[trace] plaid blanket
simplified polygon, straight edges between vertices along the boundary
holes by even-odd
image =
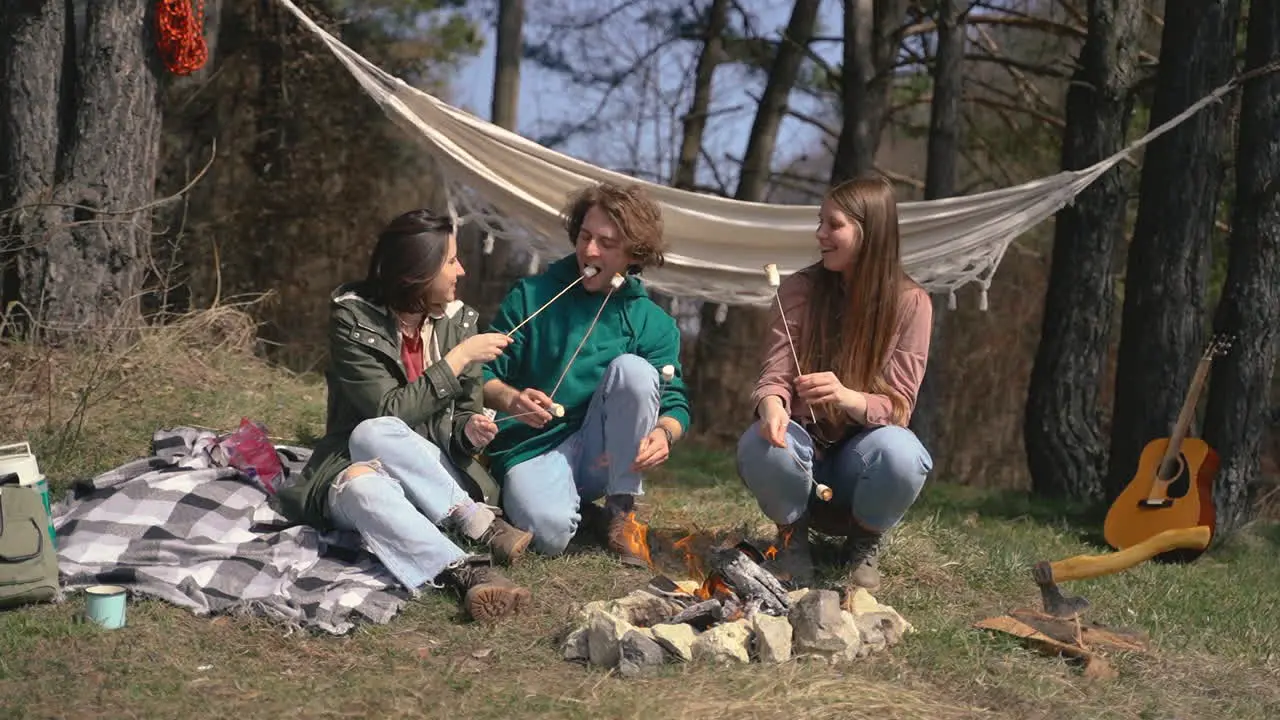
[[[363,550],[357,534],[336,532],[322,534],[307,526],[292,526],[268,505],[266,491],[226,465],[213,443],[215,434],[187,427],[155,432],[152,457],[139,459],[76,485],[53,509],[61,578],[65,588],[80,588],[99,583],[120,584],[137,594],[163,599],[200,614],[249,613],[338,635],[348,632],[359,619],[380,624],[389,622],[410,597],[374,557]],[[276,449],[287,471],[286,483],[297,474],[309,456],[308,449],[280,446]]]

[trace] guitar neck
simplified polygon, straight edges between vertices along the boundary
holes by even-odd
[[[1198,398],[1207,377],[1211,359],[1211,355],[1206,355],[1201,360],[1192,379],[1184,402],[1170,436],[1169,443],[1162,460],[1162,467],[1176,462],[1181,449],[1181,444],[1186,437],[1192,423]]]

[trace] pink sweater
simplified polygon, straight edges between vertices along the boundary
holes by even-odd
[[[887,365],[883,371],[886,382],[907,401],[907,414],[903,424],[909,421],[926,368],[932,320],[932,304],[927,291],[913,283],[908,283],[900,295],[900,323],[895,333]],[[752,395],[753,408],[768,395],[778,395],[792,418],[803,424],[812,422],[807,402],[798,397],[793,397],[793,382],[798,373],[786,332],[775,301],[771,326],[765,342],[762,372]],[[821,272],[821,268],[806,268],[787,277],[779,288],[779,295],[797,352],[801,346],[814,272]],[[867,409],[865,426],[880,426],[892,424],[892,403],[887,395],[866,393]],[[819,372],[830,368],[805,368],[807,373]],[[849,417],[847,425],[859,424]]]

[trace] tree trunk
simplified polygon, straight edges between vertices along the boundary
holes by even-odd
[[[1057,214],[1051,267],[1039,345],[1029,385],[1024,428],[1024,440],[1034,493],[1095,503],[1104,497],[1102,479],[1106,469],[1106,449],[1101,432],[1098,399],[1110,341],[1115,291],[1113,260],[1117,244],[1123,241],[1127,189],[1119,166],[1102,176]],[[1089,7],[1088,34],[1067,94],[1066,125],[1062,148],[1062,168],[1068,170],[1082,169],[1111,155],[1123,148],[1132,112],[1142,6],[1129,0],[1094,0]]]
[[[692,96],[689,109],[683,119],[683,135],[677,163],[672,183],[675,188],[693,189],[697,186],[696,173],[712,97],[712,85],[715,69],[720,64],[723,45],[723,36],[727,23],[729,0],[713,0],[708,10],[703,36],[703,46],[696,63]]]
[[[699,434],[708,439],[731,442],[742,432],[742,420],[753,417],[750,395],[758,376],[760,339],[766,334],[769,314],[765,309],[753,307],[728,307],[723,322],[717,322],[718,304],[704,303],[700,316],[700,326],[690,370],[691,409]],[[753,124],[735,198],[750,201],[761,201],[767,186],[779,127],[805,52],[812,37],[819,4],[818,0],[796,0],[786,32],[779,44]],[[758,360],[744,362],[745,357]]]
[[[461,282],[460,293],[480,314],[482,323],[487,323],[516,279],[520,276],[517,268],[527,267],[529,254],[513,242],[496,236],[488,253],[483,252],[484,232],[476,226],[464,226],[459,237],[459,254],[468,272]],[[492,91],[491,122],[513,132],[518,132],[518,113],[525,13],[524,0],[499,0],[495,52],[495,68]]]
[[[1185,399],[1192,375],[1202,351],[1207,266],[1222,172],[1226,106],[1219,103],[1201,111],[1145,148],[1140,189],[1140,206],[1128,257],[1106,496],[1113,500],[1131,479],[1142,447],[1151,440],[1167,436]],[[1169,3],[1165,13],[1159,65],[1150,125],[1156,127],[1227,81],[1232,76],[1240,0],[1223,0],[1210,3]]]
[[[1217,536],[1228,535],[1248,521],[1255,510],[1252,494],[1259,471],[1259,456],[1280,332],[1280,75],[1273,72],[1247,82],[1243,90],[1236,161],[1236,195],[1226,280],[1215,318],[1215,331],[1235,335],[1234,347],[1213,366],[1206,411],[1204,438],[1221,456],[1221,466],[1215,485]],[[1251,0],[1245,67],[1252,70],[1280,60],[1280,0]]]
[[[491,107],[492,123],[513,131],[517,128],[517,114],[519,101],[520,69],[522,50],[522,33],[524,18],[524,0],[498,0],[498,22],[495,55],[495,72]]]
[[[933,78],[933,90],[927,151],[927,163],[924,195],[926,200],[950,197],[956,193],[961,125],[960,109],[963,91],[964,28],[959,8],[961,0],[941,0],[936,16],[938,39]],[[939,472],[946,453],[940,451],[943,429],[941,419],[942,379],[939,374],[940,364],[937,360],[944,345],[943,331],[946,317],[945,297],[935,296],[933,300],[933,325],[930,346],[930,362],[917,396],[916,408],[913,412],[910,427],[926,446],[932,448],[935,475]]]
[[[844,0],[844,44],[841,83],[843,121],[831,175],[832,184],[869,172],[874,168],[875,156],[887,114],[894,67],[901,42],[901,31],[908,3],[904,0]]]
[[[62,177],[54,196],[58,202],[76,206],[69,214],[72,224],[49,235],[48,243],[22,251],[20,295],[50,340],[64,340],[76,331],[132,328],[140,322],[140,293],[150,239],[150,212],[138,209],[153,200],[160,132],[160,99],[153,31],[153,7],[151,3],[88,2],[82,39],[76,51],[73,76],[61,80],[73,83],[75,103],[61,154]]]
[[[0,5],[0,96],[6,99],[0,106],[0,304],[1,315],[12,301],[31,299],[21,294],[21,283],[47,242],[48,235],[60,224],[61,210],[37,204],[51,199],[57,179],[64,44],[67,20],[63,0],[13,0]]]
[[[747,144],[735,197],[740,200],[762,201],[771,176],[771,162],[776,148],[778,131],[788,105],[788,100],[813,35],[820,2],[816,0],[796,0],[785,32],[779,43],[757,110]]]

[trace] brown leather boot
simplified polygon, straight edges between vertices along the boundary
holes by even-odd
[[[778,550],[772,561],[774,575],[794,589],[809,587],[815,581],[815,573],[809,537],[809,524],[807,519],[803,518],[789,525],[778,525],[774,546]]]
[[[636,519],[634,509],[624,512],[614,512],[609,519],[606,544],[609,550],[618,555],[621,561],[625,564],[648,569],[651,565],[648,544],[648,527]]]
[[[470,556],[444,570],[440,578],[464,596],[463,604],[470,617],[479,622],[492,622],[521,613],[531,602],[531,591],[517,585],[494,569],[486,556]]]
[[[847,536],[844,546],[845,558],[851,568],[850,581],[853,585],[872,591],[879,589],[881,578],[878,569],[878,553],[882,534],[856,528]]]
[[[532,533],[515,527],[500,518],[495,518],[488,528],[478,541],[488,545],[496,561],[500,564],[509,565],[521,557],[533,538]]]

